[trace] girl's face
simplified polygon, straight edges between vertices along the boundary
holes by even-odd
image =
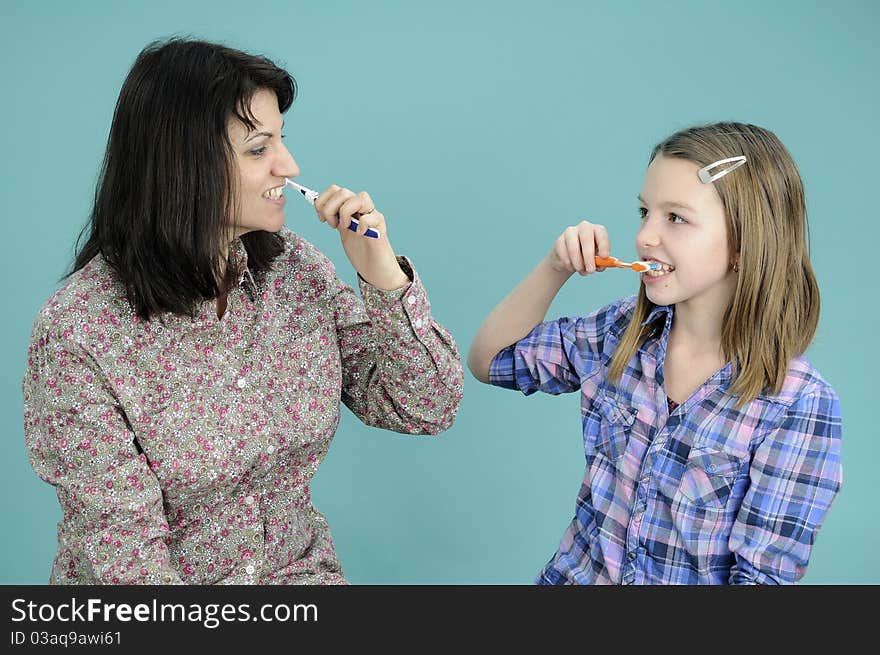
[[[239,201],[241,213],[235,226],[234,237],[256,230],[276,232],[283,226],[285,197],[281,191],[284,185],[284,177],[292,178],[300,174],[297,164],[283,143],[281,133],[283,122],[275,93],[266,89],[260,89],[253,96],[250,107],[257,130],[251,131],[237,119],[231,119],[228,128],[229,137],[235,152],[239,178]]]
[[[647,299],[658,305],[677,304],[714,312],[725,309],[732,299],[736,284],[736,275],[731,269],[732,257],[729,251],[725,212],[720,198],[712,183],[703,184],[698,177],[699,166],[691,161],[658,155],[649,166],[639,198],[642,223],[636,237],[636,247],[641,259],[665,263],[664,273],[658,276],[642,273]]]

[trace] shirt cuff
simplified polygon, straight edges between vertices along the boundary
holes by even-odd
[[[516,379],[515,354],[515,343],[498,352],[490,363],[489,370],[489,384],[509,389],[516,390],[520,388]]]
[[[377,294],[383,295],[389,299],[398,300],[412,283],[416,274],[410,261],[404,256],[397,256],[396,258],[401,270],[409,277],[410,282],[396,289],[388,290],[382,290],[372,285],[363,278],[357,272],[357,277],[362,296],[366,302],[367,297],[365,290],[369,289]]]
[[[367,312],[374,325],[388,325],[390,316],[397,314],[401,308],[410,326],[420,340],[431,327],[432,320],[430,312],[430,306],[426,292],[417,273],[409,260],[404,256],[398,256],[397,260],[402,270],[411,279],[410,283],[394,290],[382,290],[370,284],[358,275],[358,283]]]

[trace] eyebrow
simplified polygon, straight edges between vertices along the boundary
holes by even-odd
[[[667,202],[661,203],[661,206],[669,207],[674,208],[681,208],[692,212],[696,212],[696,209],[686,204],[674,201]],[[644,204],[648,204],[639,193],[638,200]]]
[[[271,138],[275,135],[272,132],[260,131],[254,133],[250,135],[245,139],[243,143],[246,143],[257,137],[264,136]],[[282,124],[281,129],[284,130],[284,120],[282,120]]]

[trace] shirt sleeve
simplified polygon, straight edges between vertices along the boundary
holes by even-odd
[[[32,340],[23,386],[25,438],[31,464],[38,476],[55,487],[63,515],[53,579],[68,577],[73,581],[88,579],[100,584],[182,584],[182,580],[170,563],[166,541],[170,529],[163,510],[163,500],[159,484],[145,457],[135,446],[134,436],[114,395],[110,383],[89,354],[78,345],[49,337]]]
[[[519,390],[526,396],[539,391],[555,395],[579,390],[584,380],[598,373],[603,369],[602,356],[605,349],[606,338],[612,326],[620,320],[633,298],[625,298],[603,307],[584,317],[571,318],[565,317],[538,325],[524,338],[500,351],[491,361],[489,371],[489,383],[506,388]]]
[[[342,402],[366,424],[402,433],[417,434],[437,434],[451,427],[463,394],[463,368],[460,354],[452,335],[432,317],[426,291],[408,259],[399,256],[398,261],[412,282],[400,289],[385,292],[358,278],[363,301],[359,299],[351,287],[340,282],[335,297],[334,313],[342,365]]]
[[[842,470],[840,458],[841,424],[839,402],[832,390],[801,397],[786,413],[781,424],[768,435],[756,449],[750,467],[750,484],[731,532],[729,546],[736,559],[728,581],[732,584],[794,584],[805,574],[811,551],[819,529],[842,483]]]

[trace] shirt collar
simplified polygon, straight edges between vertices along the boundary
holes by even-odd
[[[650,310],[648,317],[640,324],[644,326],[655,321],[661,314],[666,313],[666,325],[665,330],[672,326],[671,325],[674,309],[674,305],[664,306],[656,305]]]
[[[666,347],[669,333],[671,329],[674,312],[674,305],[662,306],[657,305],[652,308],[647,317],[640,325],[644,326],[657,320],[661,315],[665,314],[665,320],[663,329],[655,343],[655,347],[659,347],[659,359],[665,359]],[[714,377],[724,386],[729,382],[732,376],[732,365],[729,361],[723,368],[716,373]],[[645,346],[647,346],[651,339],[647,339],[639,350],[645,350]]]
[[[245,246],[240,237],[234,240],[230,245],[229,254],[229,260],[233,267],[240,272],[238,282],[240,286],[244,284],[247,279],[250,283],[252,291],[256,290],[256,284],[248,266],[248,254]]]

